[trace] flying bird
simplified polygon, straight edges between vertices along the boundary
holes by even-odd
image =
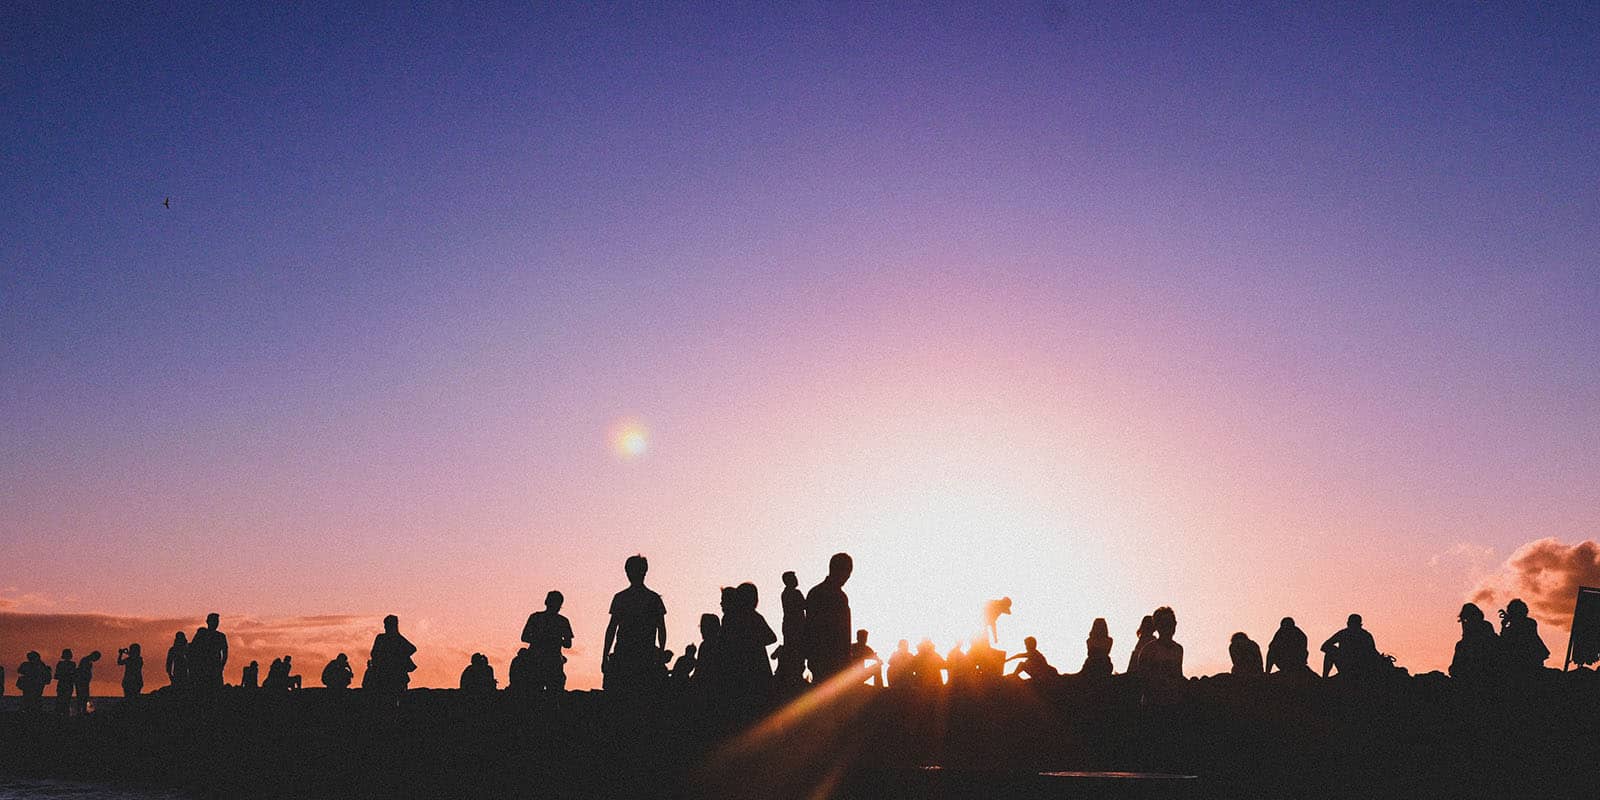
[[[163,206],[170,209],[170,197],[164,198]]]

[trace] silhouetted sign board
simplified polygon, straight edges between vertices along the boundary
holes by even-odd
[[[1579,587],[1571,628],[1567,662],[1588,665],[1600,661],[1600,588],[1592,587]]]

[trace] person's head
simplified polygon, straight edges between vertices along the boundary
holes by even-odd
[[[128,649],[129,655],[138,656],[141,654],[141,645],[138,643],[131,643]]]
[[[1250,642],[1249,638],[1247,634],[1243,632],[1235,632],[1230,639],[1230,645],[1240,645]]]
[[[394,633],[398,631],[398,616],[390,614],[383,619],[383,625],[385,632]]]
[[[783,585],[787,588],[796,588],[798,585],[798,579],[796,573],[792,571],[787,571],[782,574],[781,578]]]
[[[869,633],[867,629],[858,629],[856,633],[856,642],[860,644],[867,644]]]
[[[898,641],[896,648],[897,652],[908,653],[910,649],[909,641],[906,639],[902,639]]]
[[[249,668],[258,669],[259,667],[258,661],[252,660],[247,665]]]
[[[758,587],[753,582],[746,582],[738,585],[734,591],[740,607],[747,610],[754,610],[758,607],[759,597]]]
[[[648,560],[640,554],[636,554],[626,559],[624,567],[627,576],[631,584],[636,585],[642,584],[648,571]]]
[[[83,661],[88,662],[93,662],[98,661],[101,657],[101,652],[97,650],[91,652],[84,657]]]
[[[207,629],[214,631],[218,628],[220,620],[219,614],[212,612],[206,618],[206,625]]]
[[[486,655],[481,653],[474,653],[471,657],[471,664],[479,666],[488,666],[488,660]]]
[[[73,660],[73,651],[69,648],[62,650],[61,656],[61,660]]]
[[[836,584],[843,585],[849,578],[853,570],[853,559],[847,553],[839,552],[830,557],[828,578]]]
[[[1102,639],[1110,637],[1107,623],[1104,618],[1096,618],[1091,625],[1090,638]]]
[[[1295,620],[1291,617],[1286,617],[1281,619],[1280,626],[1282,628],[1294,628],[1296,625]]]
[[[1362,627],[1363,623],[1361,615],[1352,613],[1347,617],[1347,627],[1351,629],[1358,629]]]
[[[702,636],[702,640],[710,640],[714,639],[719,635],[721,625],[719,617],[715,614],[711,613],[703,613],[700,618],[699,628]]]
[[[545,606],[547,611],[553,613],[559,612],[564,603],[564,595],[559,591],[553,590],[548,592],[545,601]]]
[[[1024,637],[1024,649],[1028,651],[1033,651],[1037,649],[1037,641],[1035,637],[1031,636]]]
[[[1136,631],[1136,635],[1142,638],[1153,634],[1154,630],[1153,615],[1145,615],[1142,619]]]
[[[662,664],[670,664],[673,657],[673,651],[664,648],[661,652],[661,660]]]
[[[1012,610],[1012,599],[1009,597],[1002,597],[998,602],[997,606],[1001,614],[1010,614]]]
[[[697,645],[691,643],[684,646],[684,656],[690,658],[695,657],[698,651]]]
[[[345,653],[339,653],[336,657],[336,661],[341,664],[348,664],[348,655]]]
[[[187,643],[187,638],[184,632],[179,631],[175,633],[174,642],[175,645],[183,645]]]
[[[917,652],[921,654],[926,654],[935,652],[935,647],[933,642],[929,638],[925,638],[917,644]]]
[[[40,662],[42,659],[41,655],[36,651],[29,651],[26,657],[27,661],[32,662]]]
[[[1483,621],[1485,618],[1483,611],[1476,604],[1468,602],[1462,606],[1458,615],[1458,621],[1464,624],[1469,624]]]
[[[949,652],[949,656],[952,658],[961,658],[965,656],[963,650],[962,643],[958,640]]]
[[[1175,613],[1171,607],[1163,606],[1154,611],[1151,616],[1153,631],[1158,637],[1169,639],[1174,635],[1177,623]]]
[[[292,664],[292,657],[289,655],[284,655],[282,658],[282,662],[286,668]]]
[[[721,588],[719,596],[719,606],[724,616],[738,607],[738,600],[735,588],[726,586]]]
[[[1519,619],[1528,617],[1529,613],[1529,609],[1526,603],[1519,598],[1513,598],[1507,605],[1505,609],[1505,617],[1513,619]]]

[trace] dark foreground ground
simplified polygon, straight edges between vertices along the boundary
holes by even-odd
[[[1600,798],[1600,675],[1549,673],[1528,686],[1472,689],[1435,674],[1359,686],[1320,680],[1195,679],[1164,705],[1142,703],[1138,687],[1123,679],[1042,687],[1017,682],[980,691],[911,695],[860,687],[817,692],[763,714],[684,694],[645,704],[599,693],[569,693],[556,704],[528,705],[503,694],[477,702],[452,691],[413,690],[398,708],[378,706],[357,691],[339,695],[313,690],[277,696],[233,690],[209,699],[159,695],[117,705],[84,718],[0,716],[0,773],[177,789],[201,797],[662,797],[857,797],[861,798],[1236,797]]]

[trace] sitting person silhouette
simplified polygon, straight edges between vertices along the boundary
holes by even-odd
[[[20,710],[24,713],[39,713],[42,709],[42,695],[53,679],[53,672],[48,664],[42,661],[42,656],[36,651],[31,651],[26,654],[25,660],[17,669],[16,685],[22,695]]]
[[[1154,624],[1152,615],[1146,615],[1141,621],[1136,631],[1136,640],[1132,650],[1126,672],[1133,673],[1138,672],[1138,661],[1143,650],[1148,643],[1154,640]]]
[[[943,685],[943,670],[945,666],[944,660],[937,652],[931,639],[925,638],[919,642],[911,663],[913,675],[911,677],[912,685],[927,691],[940,689]]]
[[[571,648],[574,639],[570,621],[559,613],[564,603],[564,597],[560,591],[553,590],[547,593],[544,610],[532,613],[526,623],[520,640],[528,644],[529,655],[528,674],[532,691],[561,693],[565,690],[566,678],[564,667],[566,659],[561,650]]]
[[[116,663],[124,668],[121,684],[125,698],[137,697],[141,693],[144,684],[143,675],[143,660],[140,644],[132,643],[126,648],[119,649]]]
[[[1460,640],[1456,643],[1449,673],[1453,678],[1468,681],[1483,681],[1496,677],[1501,656],[1499,641],[1492,624],[1487,621],[1483,612],[1475,603],[1464,603],[1458,615],[1462,631]]]
[[[459,680],[459,689],[465,694],[472,696],[484,696],[491,695],[496,691],[498,684],[493,668],[490,664],[486,655],[479,653],[475,653],[470,657],[470,661],[461,674]]]
[[[983,610],[983,625],[989,641],[994,644],[998,643],[997,625],[998,619],[1001,615],[1008,615],[1012,613],[1012,599],[1008,597],[1003,597],[998,599],[986,601]]]
[[[670,678],[675,681],[685,681],[694,675],[697,665],[697,656],[698,648],[694,643],[685,645],[684,652],[673,665],[670,674]]]
[[[1025,676],[1030,680],[1052,679],[1059,676],[1058,671],[1050,665],[1044,656],[1038,651],[1036,638],[1032,636],[1024,637],[1024,649],[1021,653],[1009,657],[1005,662],[1016,661],[1021,661],[1011,674],[1019,678]]]
[[[1326,678],[1335,671],[1340,675],[1353,676],[1369,675],[1375,672],[1382,657],[1378,652],[1372,635],[1364,629],[1361,614],[1350,614],[1347,620],[1347,626],[1334,634],[1322,644],[1321,649],[1325,655],[1322,676]]]
[[[399,632],[397,615],[387,615],[383,621],[384,631],[376,635],[369,654],[370,660],[369,673],[376,686],[369,686],[364,680],[363,689],[372,688],[383,694],[391,695],[397,698],[407,690],[411,674],[417,667],[412,657],[418,649]]]
[[[887,668],[888,687],[898,689],[906,689],[912,687],[915,674],[914,656],[910,649],[909,640],[902,639],[898,642],[895,650],[888,659]]]
[[[283,674],[284,689],[289,690],[298,690],[302,688],[302,676],[293,674],[292,656],[288,655],[283,655],[281,663],[281,667]]]
[[[1231,662],[1231,668],[1230,673],[1234,675],[1249,676],[1264,674],[1262,653],[1260,647],[1243,632],[1237,632],[1231,636],[1228,650]]]
[[[869,632],[865,629],[857,629],[855,642],[851,646],[850,656],[852,664],[864,671],[863,683],[875,686],[882,686],[884,681],[882,675],[882,663],[875,650],[868,644]]]
[[[329,689],[339,691],[347,690],[354,678],[353,669],[349,662],[347,653],[340,653],[323,668],[321,676],[322,685]]]
[[[1086,677],[1104,677],[1113,674],[1114,669],[1110,656],[1113,640],[1110,634],[1105,618],[1097,618],[1093,621],[1086,643],[1087,655],[1079,674]]]
[[[258,689],[260,681],[260,669],[258,661],[252,660],[246,664],[242,670],[241,677],[241,687],[248,689]]]
[[[54,669],[54,674],[56,681],[56,712],[64,716],[70,713],[73,702],[73,694],[76,684],[77,665],[71,649],[64,649],[58,662]]]
[[[1512,599],[1500,613],[1501,622],[1500,647],[1506,670],[1509,674],[1525,676],[1539,671],[1550,654],[1538,632],[1537,622],[1530,617],[1527,604],[1520,599]]]
[[[962,647],[962,643],[958,640],[944,657],[947,680],[947,685],[954,689],[966,689],[973,684],[975,676],[972,666],[972,662]]]
[[[1137,657],[1136,672],[1149,678],[1182,681],[1183,647],[1173,639],[1176,626],[1175,612],[1170,607],[1164,606],[1157,609],[1150,617],[1153,637],[1144,644]]]
[[[624,567],[630,586],[614,595],[609,611],[610,619],[604,638],[601,666],[603,688],[626,691],[644,688],[653,684],[661,668],[660,655],[666,646],[665,608],[660,595],[647,587],[644,582],[648,569],[648,559],[637,554],[626,559]]]
[[[970,665],[970,674],[974,682],[979,685],[992,685],[999,681],[1003,675],[1006,656],[1004,651],[991,646],[989,639],[986,635],[971,640],[967,652]]]
[[[806,595],[806,655],[814,683],[820,684],[850,666],[850,647],[853,630],[849,600],[843,588],[853,572],[853,559],[847,553],[835,553],[830,559],[828,575]]]
[[[1308,641],[1304,632],[1298,628],[1292,617],[1284,617],[1269,644],[1264,667],[1266,672],[1271,673],[1275,667],[1282,673],[1299,675],[1312,674],[1308,664]]]
[[[168,677],[170,686],[181,689],[188,687],[188,644],[185,632],[177,631],[174,637],[174,642],[168,650],[165,666],[165,670]]]
[[[95,665],[101,657],[101,653],[97,649],[84,656],[78,663],[74,678],[74,705],[80,715],[88,713],[93,679],[93,672]]]

